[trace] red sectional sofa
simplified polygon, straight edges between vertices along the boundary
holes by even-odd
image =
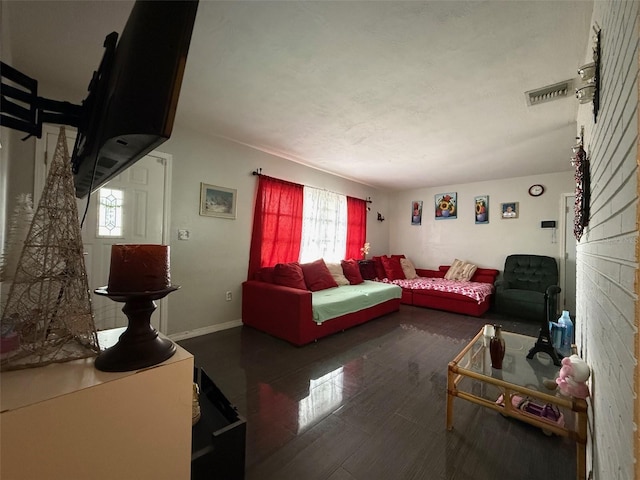
[[[473,316],[482,316],[490,307],[493,294],[489,295],[480,302],[473,298],[457,293],[445,291],[413,289],[403,288],[401,303],[405,304],[425,307]],[[487,283],[493,285],[499,273],[498,270],[492,269],[478,268],[471,278],[471,282]],[[450,266],[445,265],[436,270],[422,269],[416,268],[416,273],[421,277],[439,279],[443,279]]]
[[[328,320],[322,323],[316,323],[313,318],[312,301],[312,291],[277,284],[270,281],[270,274],[262,275],[258,273],[255,279],[245,281],[242,285],[242,323],[289,342],[297,346],[302,346],[318,339],[368,321],[386,314],[399,310],[401,298],[394,298],[364,309]],[[272,267],[266,267],[267,272]]]

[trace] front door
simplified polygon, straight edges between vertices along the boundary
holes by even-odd
[[[152,152],[115,177],[92,195],[87,209],[87,198],[77,200],[80,221],[84,218],[82,229],[82,235],[89,286],[92,293],[97,288],[107,285],[109,276],[111,245],[118,243],[141,244],[147,243],[156,244],[164,244],[165,208],[165,188],[170,156],[156,152]],[[100,330],[126,326],[128,321],[121,309],[124,305],[98,295],[92,294],[92,302],[96,328]],[[56,145],[59,131],[57,127],[44,127],[41,149],[36,149],[36,178],[34,188],[34,201],[39,198],[46,179],[48,166],[47,159],[51,159]],[[164,331],[166,327],[161,320],[166,309],[166,301],[157,301],[158,308],[151,317],[152,323],[157,330]],[[69,151],[72,152],[76,132],[66,129]]]
[[[111,246],[118,243],[135,244],[163,244],[163,195],[166,159],[150,154],[135,163],[92,194],[82,232],[89,286],[91,290],[107,285],[109,274],[111,251]],[[96,295],[92,298],[96,325],[97,329],[108,329],[127,325],[127,318],[121,310],[124,305],[113,301],[103,296]],[[159,329],[160,312],[156,311],[151,318],[154,328]],[[78,203],[86,203],[86,199]]]

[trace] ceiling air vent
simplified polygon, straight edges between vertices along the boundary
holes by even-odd
[[[567,97],[570,91],[573,95],[573,80],[571,79],[559,83],[526,92],[525,93],[526,101],[528,106],[532,106]]]

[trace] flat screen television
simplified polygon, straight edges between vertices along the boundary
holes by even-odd
[[[199,0],[165,1],[150,1],[138,0],[134,5],[120,38],[114,32],[105,39],[105,54],[89,85],[89,93],[82,105],[77,138],[72,157],[72,165],[76,196],[82,198],[91,193],[169,138],[171,134]]]

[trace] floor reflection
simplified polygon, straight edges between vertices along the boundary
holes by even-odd
[[[445,480],[502,478],[529,480],[541,478],[575,478],[575,444],[561,437],[546,437],[539,430],[468,402],[456,401],[454,431],[445,429],[447,374],[447,364],[486,323],[502,323],[504,330],[537,336],[538,326],[498,317],[480,319],[403,306],[397,314],[383,317],[300,348],[249,328],[231,329],[181,342],[247,420],[246,455],[246,480]],[[485,367],[491,362],[484,357]]]
[[[298,402],[298,432],[303,430],[318,420],[323,418],[341,404],[343,399],[344,369],[342,366],[323,376],[309,381],[309,395]]]

